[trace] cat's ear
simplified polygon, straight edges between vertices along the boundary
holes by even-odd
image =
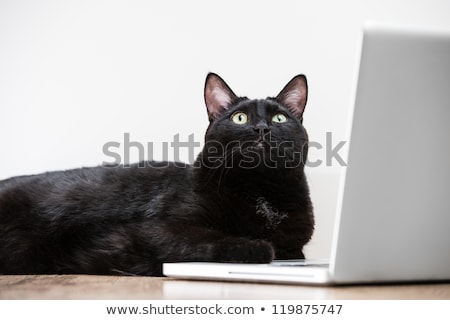
[[[223,79],[216,74],[212,73],[209,73],[206,79],[204,91],[204,97],[206,105],[209,118],[210,122],[214,120],[225,110],[239,98],[233,93],[233,92]]]
[[[297,118],[301,120],[307,101],[308,89],[306,77],[303,75],[297,75],[288,83],[278,95],[276,99],[290,110]]]

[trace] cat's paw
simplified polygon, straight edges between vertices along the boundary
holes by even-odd
[[[214,260],[220,262],[228,262],[251,263],[268,263],[272,261],[275,255],[273,246],[268,242],[264,240],[251,240],[243,238],[234,238],[232,239],[224,239],[217,243]]]

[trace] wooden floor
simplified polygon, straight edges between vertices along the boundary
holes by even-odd
[[[176,280],[167,278],[75,275],[27,275],[23,276],[0,276],[0,299],[155,299],[212,299],[216,300],[227,299],[363,299],[450,299],[450,283],[440,284],[417,284],[362,286],[328,287],[316,287],[308,286],[244,283],[236,283]]]

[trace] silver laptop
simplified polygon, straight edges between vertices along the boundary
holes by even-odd
[[[163,264],[163,272],[166,276],[188,279],[197,279],[322,284],[339,284],[385,282],[437,281],[450,280],[450,32],[394,28],[372,24],[365,26],[351,132],[347,166],[340,185],[336,222],[331,255],[328,263],[313,261],[276,261],[270,264],[184,263]]]

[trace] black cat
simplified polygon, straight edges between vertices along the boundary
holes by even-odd
[[[314,223],[308,186],[303,170],[307,155],[308,141],[307,134],[302,125],[302,117],[307,98],[307,82],[303,75],[295,76],[276,98],[257,100],[238,97],[218,75],[212,73],[207,76],[204,94],[210,122],[206,133],[205,146],[193,165],[170,162],[143,162],[127,167],[120,166],[87,168],[11,178],[0,182],[0,274],[35,274],[68,273],[151,275],[162,275],[162,262],[203,261],[252,263],[266,263],[274,259],[304,258],[302,247],[311,239]]]

